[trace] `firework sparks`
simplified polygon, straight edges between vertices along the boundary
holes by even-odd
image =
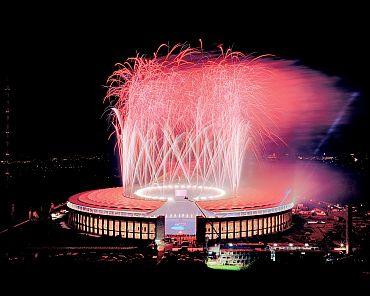
[[[312,71],[294,66],[294,62],[273,60],[265,57],[255,58],[228,50],[218,55],[187,47],[176,46],[168,50],[165,56],[159,56],[162,47],[150,58],[137,56],[120,65],[108,80],[109,86],[107,97],[114,102],[114,124],[118,140],[118,149],[120,154],[122,181],[126,192],[132,192],[134,188],[155,184],[167,185],[172,184],[190,184],[200,186],[212,185],[236,193],[238,188],[244,160],[246,153],[258,155],[265,142],[286,143],[284,136],[288,134],[292,127],[309,122],[304,128],[311,130],[329,124],[332,119],[331,113],[318,114],[317,110],[323,110],[335,106],[333,98],[337,95],[331,87],[333,81]],[[317,99],[317,89],[321,89],[320,96],[326,99]]]

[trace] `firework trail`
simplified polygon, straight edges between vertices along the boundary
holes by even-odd
[[[337,127],[343,120],[343,118],[346,114],[350,106],[356,99],[359,95],[360,94],[356,92],[352,94],[348,100],[341,109],[339,113],[332,124],[331,125],[326,134],[322,139],[316,149],[315,148],[314,154],[318,154],[321,148],[335,131]]]
[[[333,88],[334,81],[316,72],[297,66],[292,61],[281,61],[262,56],[256,58],[229,50],[223,51],[219,54],[177,45],[172,48],[161,46],[152,58],[138,56],[118,65],[118,69],[109,77],[107,98],[113,103],[114,122],[120,156],[123,187],[129,195],[135,188],[153,184],[165,185],[172,184],[213,185],[234,193],[238,190],[244,159],[247,152],[258,156],[267,142],[286,144],[292,131],[296,127],[303,131],[306,136],[316,129],[328,126],[333,118],[332,113],[322,110],[337,109],[337,99],[342,94]],[[164,50],[168,51],[163,57],[159,54]]]

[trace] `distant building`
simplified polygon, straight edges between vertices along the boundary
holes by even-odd
[[[9,82],[6,80],[0,84],[0,140],[0,161],[4,164],[4,168],[3,173],[8,180],[11,176],[10,165],[11,160],[13,156],[12,149],[14,133],[14,129],[13,110],[14,109],[13,94]]]
[[[267,259],[271,257],[270,252],[265,244],[261,243],[238,243],[234,244],[230,243],[225,245],[216,245],[210,248],[208,253],[209,259],[215,263],[222,265],[229,265],[238,266],[242,267],[245,266],[255,259],[261,259],[261,257]]]
[[[350,254],[351,252],[351,242],[352,224],[352,208],[349,204],[347,207],[346,224],[346,254]]]

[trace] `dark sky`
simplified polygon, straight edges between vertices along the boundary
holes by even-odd
[[[280,7],[259,8],[243,7],[231,4],[216,8],[192,6],[188,4],[178,7],[164,5],[156,8],[143,3],[137,7],[121,6],[92,7],[91,3],[84,6],[57,7],[34,6],[26,7],[8,7],[1,9],[1,34],[0,69],[1,79],[8,78],[15,93],[16,111],[16,149],[19,153],[44,155],[56,152],[110,151],[112,147],[107,142],[109,134],[109,124],[102,114],[106,107],[103,103],[105,81],[114,68],[114,64],[136,54],[136,52],[151,54],[161,43],[189,42],[196,46],[200,37],[203,41],[204,47],[213,48],[220,43],[245,52],[272,53],[284,58],[296,59],[308,66],[342,78],[341,85],[351,90],[360,92],[362,96],[355,102],[351,123],[343,128],[329,142],[327,149],[338,150],[369,150],[365,136],[369,128],[368,111],[369,89],[367,81],[368,48],[366,44],[366,19],[363,14],[365,10],[360,7],[337,9],[333,7],[293,7],[292,12]]]

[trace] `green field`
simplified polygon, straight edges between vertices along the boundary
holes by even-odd
[[[218,264],[211,262],[207,262],[207,267],[212,269],[219,270],[223,270],[236,271],[240,271],[241,269],[241,267],[240,266],[232,265],[226,265]]]

